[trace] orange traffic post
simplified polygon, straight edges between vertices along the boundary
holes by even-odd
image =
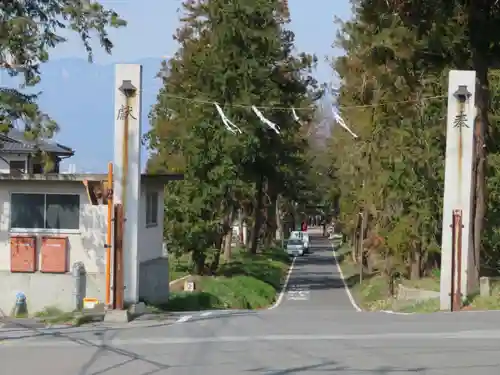
[[[113,163],[109,162],[108,165],[107,188],[106,194],[107,196],[108,213],[107,214],[107,225],[106,252],[106,285],[105,304],[107,309],[111,304],[111,258],[112,238],[114,206],[113,197]]]

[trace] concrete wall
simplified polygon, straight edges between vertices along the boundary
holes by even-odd
[[[158,258],[143,262],[139,265],[139,299],[144,302],[151,303],[167,303],[169,296],[169,283],[168,262],[168,258]]]
[[[163,188],[148,188],[143,185],[141,188],[141,201],[139,215],[139,240],[138,255],[140,263],[139,268],[139,300],[152,303],[163,303],[168,301],[169,289],[168,258],[164,252],[163,245],[164,199]],[[146,224],[146,195],[149,190],[158,191],[158,210],[157,225],[153,226]]]
[[[163,233],[164,211],[164,201],[163,188],[156,187],[152,188],[142,185],[140,195],[138,235],[138,254],[139,262],[143,262],[158,258],[163,256],[162,246],[163,248]],[[151,226],[146,224],[146,194],[149,189],[158,192],[158,212],[157,225]]]
[[[401,285],[398,285],[397,298],[399,300],[422,301],[426,300],[440,297],[440,292],[435,291],[412,288]]]
[[[75,262],[82,262],[87,273],[86,284],[87,296],[104,299],[104,282],[105,260],[104,248],[106,229],[106,206],[91,206],[82,182],[62,182],[28,181],[17,182],[11,181],[2,181],[0,192],[0,308],[9,314],[14,305],[16,292],[22,292],[26,294],[30,313],[41,310],[47,306],[57,306],[64,310],[71,310],[75,307],[74,296],[74,284],[71,273],[61,274],[23,273],[10,273],[10,236],[26,234],[37,236],[37,256],[40,257],[40,238],[45,235],[63,235],[68,238],[69,254],[69,270]],[[19,231],[10,230],[10,194],[17,192],[35,192],[80,194],[80,230],[50,230],[38,229]]]
[[[0,189],[0,310],[9,315],[14,306],[16,292],[24,292],[27,297],[29,313],[39,311],[48,306],[56,306],[63,310],[72,311],[76,304],[74,295],[75,287],[74,280],[70,272],[65,274],[15,273],[10,273],[10,235],[34,234],[39,239],[45,235],[63,235],[68,238],[69,250],[69,270],[75,262],[83,262],[86,272],[85,283],[86,296],[97,298],[103,302],[105,297],[105,247],[107,216],[107,206],[95,206],[90,204],[85,188],[81,182],[65,181],[54,182],[42,181],[2,181]],[[80,195],[80,228],[76,230],[59,231],[43,230],[12,231],[10,227],[10,194],[15,192],[68,193]],[[146,227],[146,200],[145,195],[146,187],[142,186],[141,191],[138,232],[140,248],[138,256],[140,285],[139,289],[140,299],[151,301],[160,301],[168,298],[168,261],[163,256],[163,188],[154,187],[159,193],[158,226]],[[40,241],[37,241],[37,254],[40,258]]]

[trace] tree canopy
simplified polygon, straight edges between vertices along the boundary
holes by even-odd
[[[37,0],[29,1],[14,0],[2,2],[0,18],[0,68],[11,76],[15,76],[20,78],[21,85],[20,89],[0,87],[0,131],[6,132],[12,125],[18,125],[24,128],[27,136],[34,138],[41,137],[50,138],[58,128],[56,122],[37,105],[37,94],[27,94],[21,89],[36,86],[42,78],[40,72],[41,65],[49,60],[50,50],[66,40],[61,34],[63,30],[70,30],[79,34],[83,47],[87,51],[90,62],[93,56],[91,44],[92,34],[96,36],[103,48],[110,54],[113,45],[107,34],[108,28],[125,26],[126,22],[120,18],[116,12],[107,9],[97,2],[81,0]]]
[[[474,184],[472,245],[474,249],[473,279],[477,280],[482,268],[497,269],[498,263],[498,149],[493,140],[498,131],[498,38],[496,32],[500,7],[496,1],[469,2],[391,1],[352,0],[352,19],[339,23],[340,29],[334,44],[343,49],[344,55],[332,61],[332,70],[339,80],[334,106],[359,137],[354,139],[318,108],[317,101],[323,92],[312,76],[315,57],[295,52],[294,35],[288,28],[288,14],[285,1],[256,1],[186,0],[183,7],[184,17],[175,38],[180,44],[175,57],[164,64],[160,73],[164,83],[151,114],[153,128],[147,137],[153,156],[147,165],[150,171],[182,171],[187,179],[167,187],[165,236],[172,250],[191,253],[201,273],[208,258],[217,264],[220,254],[230,255],[230,231],[236,218],[252,227],[247,249],[254,253],[260,240],[270,244],[286,228],[295,226],[309,207],[322,207],[324,216],[335,215],[354,248],[353,257],[371,272],[379,272],[390,278],[397,276],[418,278],[440,266],[443,182],[446,141],[446,106],[448,73],[450,69],[473,69],[477,73]],[[233,134],[226,129],[214,103],[218,103],[227,117],[242,130],[241,134]],[[279,125],[281,132],[276,135],[251,109],[252,104],[258,107],[266,118]],[[318,141],[317,128],[325,125],[333,127],[333,134]],[[296,108],[301,120],[294,119],[292,108]]]
[[[256,252],[259,238],[273,239],[282,206],[292,201],[299,201],[302,188],[308,181],[304,178],[308,171],[306,156],[308,143],[305,134],[315,112],[314,102],[321,94],[310,72],[316,58],[310,55],[294,53],[294,35],[286,26],[286,16],[281,1],[256,0],[251,2],[240,0],[229,3],[221,0],[199,1],[188,0],[183,3],[184,18],[175,38],[179,43],[179,50],[169,62],[164,64],[160,73],[164,83],[151,114],[153,129],[148,135],[149,147],[155,152],[147,167],[152,171],[183,171],[186,179],[167,188],[166,203],[166,223],[165,234],[171,249],[191,252],[200,273],[207,257],[213,258],[216,264],[225,242],[227,257],[230,249],[232,226],[237,214],[244,217],[251,230],[249,251]],[[225,114],[242,132],[234,134],[227,130],[220,115],[214,106],[219,104]],[[279,135],[268,127],[250,107],[256,106],[264,117],[279,126]],[[301,117],[298,122],[294,117],[292,108]]]
[[[499,258],[492,233],[497,233],[493,211],[486,212],[487,207],[496,206],[497,188],[492,182],[498,179],[493,161],[497,159],[498,147],[490,141],[490,135],[497,132],[498,124],[493,114],[499,110],[490,106],[491,84],[497,85],[498,80],[494,74],[497,63],[499,7],[495,1],[470,2],[460,1],[445,2],[413,1],[353,1],[353,18],[343,23],[335,44],[344,49],[345,55],[335,60],[333,67],[340,78],[339,102],[342,114],[361,136],[360,141],[354,144],[345,142],[343,134],[335,134],[331,142],[334,149],[333,162],[341,197],[341,216],[358,250],[355,255],[359,259],[363,258],[366,267],[417,278],[439,264],[445,148],[447,80],[449,69],[474,69],[477,75],[476,100],[478,115],[476,122],[476,149],[474,173],[473,233],[471,239],[475,253],[473,273],[478,281],[480,266]],[[486,187],[492,189],[487,202]]]

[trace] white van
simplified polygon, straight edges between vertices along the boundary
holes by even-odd
[[[307,232],[299,231],[294,231],[292,232],[291,233],[289,239],[295,239],[300,240],[303,242],[304,248],[304,252],[306,252],[306,254],[309,250],[309,245],[310,241],[309,239],[309,235]]]
[[[287,242],[286,249],[288,255],[291,256],[303,256],[304,254],[304,245],[302,240],[297,238],[292,239],[291,237]]]

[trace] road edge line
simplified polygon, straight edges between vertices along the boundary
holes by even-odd
[[[363,311],[357,304],[345,280],[345,278],[336,254],[334,249],[333,244],[331,245],[332,249],[332,253],[335,260],[336,266],[343,284],[345,291],[350,302],[352,306],[357,312],[361,312]]]
[[[287,289],[295,263],[297,257],[294,257],[287,273],[287,275],[284,283],[281,290],[275,303],[266,310],[272,310],[276,308],[281,304]]]
[[[354,298],[346,282],[336,254],[332,244],[332,251],[335,261],[337,268],[344,286],[344,288],[352,306],[358,312],[363,312],[364,310],[359,307]],[[416,314],[412,312],[408,313],[402,312],[397,312],[390,310],[380,310],[378,311],[386,314],[397,315],[411,315]]]
[[[398,315],[412,315],[415,314],[411,312],[409,313],[403,312],[399,312],[390,310],[381,310],[379,311],[387,314]]]

